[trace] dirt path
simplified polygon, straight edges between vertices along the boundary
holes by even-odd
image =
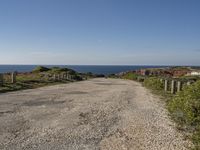
[[[163,150],[182,150],[189,146],[189,142],[184,140],[181,134],[176,131],[173,124],[167,116],[167,112],[164,108],[164,104],[147,90],[143,88],[140,84],[135,82],[117,79],[95,79],[91,80],[69,84],[46,87],[37,89],[14,92],[12,93],[0,94],[0,149],[19,150],[25,149],[44,150],[94,150],[98,149],[109,150],[138,150],[142,149]]]

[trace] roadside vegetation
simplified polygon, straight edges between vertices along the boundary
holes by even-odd
[[[180,129],[192,134],[192,137],[191,137],[196,147],[195,148],[196,150],[200,150],[200,81],[198,81],[193,84],[189,86],[185,86],[183,90],[175,95],[168,104],[168,108],[171,113],[172,118],[178,123]]]
[[[137,76],[138,77],[135,73],[131,72],[129,72],[124,75],[123,76],[124,79],[135,80],[137,80]]]
[[[148,77],[150,78],[146,78],[144,81],[144,85],[149,88],[153,90],[163,90],[164,86],[162,82],[159,78],[155,77]]]
[[[94,76],[92,73],[88,74],[89,73],[79,73],[71,69],[67,68],[61,68],[57,67],[49,68],[41,66],[37,66],[32,72],[21,73],[17,73],[16,80],[16,82],[15,83],[11,83],[11,75],[8,73],[4,74],[3,78],[4,80],[4,82],[2,86],[0,84],[0,93],[19,90],[36,88],[44,86],[51,85],[66,83],[84,80],[91,78],[95,77]],[[69,75],[73,78],[69,79],[57,78],[55,79],[54,75],[58,76],[64,74],[64,73]]]
[[[162,98],[166,100],[166,104],[168,109],[170,113],[171,118],[177,123],[177,128],[185,133],[185,136],[193,141],[195,147],[194,150],[200,150],[200,81],[198,77],[196,77],[196,82],[188,86],[184,85],[182,91],[176,93],[175,95],[168,92],[164,92],[164,82],[157,77],[148,77],[144,79],[143,85],[146,87],[152,90],[152,92],[161,96],[162,96]],[[126,79],[137,80],[133,77],[135,77],[134,73],[129,73],[122,76]]]

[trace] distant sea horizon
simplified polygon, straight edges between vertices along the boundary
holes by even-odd
[[[165,67],[169,67],[171,66],[153,65],[0,65],[0,73],[5,73],[17,71],[18,72],[29,72],[31,71],[37,66],[53,67],[64,67],[72,69],[78,72],[83,73],[91,72],[95,74],[104,74],[104,75],[120,73],[121,72],[130,71],[147,68],[156,68]]]

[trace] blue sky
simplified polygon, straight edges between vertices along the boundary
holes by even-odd
[[[68,64],[75,65],[79,64],[98,65],[200,65],[200,0],[0,0],[0,64]]]

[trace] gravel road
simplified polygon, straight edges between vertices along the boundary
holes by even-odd
[[[157,97],[152,94],[138,83],[133,81],[117,79],[100,79],[102,78],[85,81],[40,88],[9,93],[0,94],[0,149],[11,150],[59,150],[120,150],[182,150],[186,149],[191,145],[189,141],[185,140],[181,134],[176,131],[174,123],[171,122],[169,118],[163,102]]]

